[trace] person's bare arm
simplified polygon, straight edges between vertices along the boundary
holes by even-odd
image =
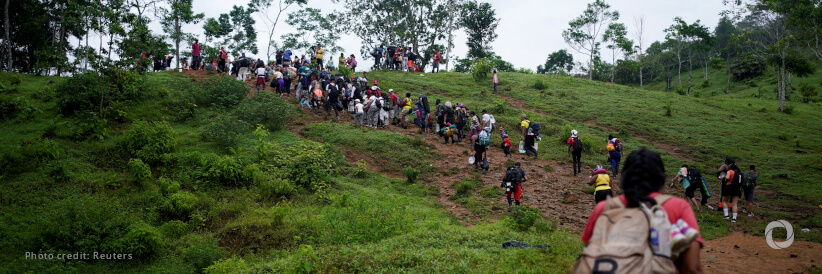
[[[593,176],[590,176],[588,182],[586,183],[590,186],[593,186],[595,182],[597,177],[595,175],[591,175]]]
[[[700,245],[697,241],[693,241],[690,246],[685,252],[681,254],[679,261],[678,268],[679,273],[703,273],[699,256],[700,249]]]
[[[675,182],[677,182],[681,176],[682,175],[676,175],[678,176],[674,177],[670,185],[669,186],[669,187],[673,187]]]

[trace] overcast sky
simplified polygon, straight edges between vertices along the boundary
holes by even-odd
[[[564,41],[561,35],[562,31],[568,28],[568,22],[581,14],[590,1],[572,0],[492,0],[487,2],[493,6],[500,21],[497,30],[498,38],[492,44],[493,50],[505,60],[513,63],[515,67],[523,67],[535,70],[538,65],[543,64],[550,53],[562,49],[567,49],[574,54],[575,62],[587,59],[583,55],[573,51]],[[664,29],[673,24],[673,18],[679,16],[689,23],[699,20],[713,31],[719,19],[719,12],[725,8],[720,0],[699,0],[695,1],[673,0],[607,0],[613,9],[620,12],[620,21],[628,26],[630,38],[635,40],[634,17],[645,16],[645,29],[643,43],[645,48],[653,42],[664,39]],[[228,13],[234,5],[246,6],[249,0],[194,0],[194,10],[205,14],[206,18],[217,17],[222,13]],[[346,56],[353,53],[359,57],[360,41],[355,35],[344,35],[339,43],[345,50]],[[335,4],[328,0],[309,0],[309,7],[321,9],[325,14],[334,10],[342,10],[343,4]],[[463,30],[459,30],[456,36],[454,53],[458,56],[465,56],[467,51],[466,36]],[[258,28],[258,47],[262,57],[265,53],[267,32],[259,17],[255,16]],[[276,29],[276,40],[281,34],[296,31],[285,23],[283,15]],[[202,24],[185,26],[185,31],[196,34],[203,40]],[[152,30],[158,33],[162,32],[157,19],[153,19]],[[292,6],[288,11],[296,11],[300,7]],[[610,59],[609,53],[603,53],[605,59]],[[364,64],[372,64],[371,59]]]

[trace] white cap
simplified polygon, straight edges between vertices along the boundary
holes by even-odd
[[[360,99],[355,99],[355,102],[360,102]]]
[[[393,89],[389,89],[389,92],[393,92],[394,90]]]

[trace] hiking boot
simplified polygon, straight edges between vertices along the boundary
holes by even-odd
[[[728,220],[731,218],[728,216],[724,216],[723,218],[724,220]]]
[[[736,219],[732,219],[731,222],[731,223],[735,223],[738,221]]]
[[[754,214],[751,212],[749,212],[747,216],[750,217],[754,217]]]

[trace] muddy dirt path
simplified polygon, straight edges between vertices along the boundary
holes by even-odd
[[[498,187],[504,174],[504,163],[509,160],[520,161],[530,180],[523,184],[522,202],[540,209],[545,218],[558,220],[559,224],[573,232],[581,232],[594,205],[593,195],[585,194],[587,175],[575,176],[568,163],[530,158],[515,152],[511,158],[505,157],[500,147],[490,147],[487,154],[491,167],[488,173],[479,177],[483,184],[477,190],[491,186]],[[734,273],[750,270],[760,273],[805,273],[817,268],[822,260],[822,244],[806,242],[795,242],[789,249],[775,250],[767,245],[764,238],[736,232],[730,236],[706,241],[700,255],[704,271],[710,273]],[[442,156],[431,163],[440,171],[447,171],[448,176],[439,172],[420,179],[421,183],[436,186],[440,192],[435,198],[464,225],[470,226],[481,221],[498,220],[505,216],[507,205],[504,196],[497,198],[501,208],[485,214],[475,214],[448,198],[456,193],[451,184],[464,178],[470,178],[477,174],[467,162],[470,142],[466,142],[444,145],[443,139],[434,134],[419,133],[416,127],[406,129],[390,125],[382,129],[413,138],[418,136],[435,147],[434,151]],[[380,168],[380,160],[363,152],[338,147],[344,154],[348,162],[354,165],[361,159],[367,162],[368,170],[393,178],[405,178],[401,171],[385,171]],[[288,131],[302,137],[300,130],[307,125],[330,121],[325,119],[325,111],[317,114],[304,108],[300,117],[288,122]],[[688,148],[682,148],[652,141],[640,136],[631,137],[646,141],[680,159],[686,159]],[[502,96],[515,108],[545,114],[513,98]],[[344,113],[340,115],[340,123],[354,123],[351,115]],[[298,105],[293,94],[282,97],[291,104]],[[198,78],[204,78],[209,76],[202,72],[188,72]],[[585,124],[599,127],[609,131],[617,131],[589,121]],[[255,89],[253,79],[246,82],[250,89]],[[671,191],[675,195],[681,194],[681,190],[676,189]],[[274,92],[273,88],[266,86],[266,92]],[[495,133],[492,138],[501,138]]]

